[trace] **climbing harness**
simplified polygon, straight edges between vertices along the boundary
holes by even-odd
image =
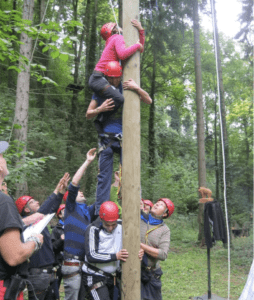
[[[122,138],[122,133],[117,134],[111,133],[101,133],[99,134],[98,135],[99,139],[98,143],[99,145],[98,150],[98,154],[102,151],[107,149],[107,148],[111,147],[111,146],[115,141],[119,141],[121,146]],[[103,138],[109,139],[110,141],[110,142],[106,144],[103,142]]]

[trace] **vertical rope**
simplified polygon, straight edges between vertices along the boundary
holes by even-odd
[[[29,59],[29,64],[31,63],[34,53],[35,49],[37,45],[39,33],[41,29],[41,26],[40,26],[36,39],[33,49],[30,60]],[[42,24],[44,21],[44,20],[46,13],[49,2],[49,0],[48,0],[43,16],[43,17],[41,21]]]
[[[112,0],[109,0],[109,2],[111,6],[115,21],[116,25],[117,23],[117,28],[120,36],[120,33],[121,35],[118,24],[114,10]]]
[[[224,140],[223,129],[222,116],[221,107],[220,86],[219,78],[218,61],[218,56],[217,52],[218,48],[217,41],[215,33],[215,25],[216,27],[215,18],[215,13],[214,0],[211,0],[212,19],[213,23],[214,39],[215,55],[216,59],[216,63],[217,83],[218,94],[219,106],[220,126],[221,134],[222,153],[223,167],[223,175],[224,195],[224,200],[225,212],[226,220],[227,234],[227,238],[228,244],[227,242],[228,254],[228,300],[229,300],[230,292],[230,236],[229,231],[228,212],[227,205],[226,184],[226,170],[225,157]]]

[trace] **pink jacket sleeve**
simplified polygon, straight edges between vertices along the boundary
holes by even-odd
[[[118,38],[115,41],[115,48],[117,55],[119,59],[124,60],[131,56],[132,55],[138,50],[139,50],[140,46],[139,44],[135,44],[127,48],[125,46],[125,42],[123,36],[119,35],[118,34]]]
[[[139,36],[140,42],[143,46],[143,50],[141,52],[142,54],[144,50],[145,38],[145,30],[140,30],[139,32]]]

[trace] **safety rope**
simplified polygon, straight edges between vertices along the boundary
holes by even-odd
[[[151,229],[146,231],[145,240],[145,244],[148,244],[148,234],[160,227],[163,225],[161,224],[158,225],[152,228]]]
[[[115,22],[117,24],[117,28],[120,36],[120,33],[121,35],[119,28],[115,13],[113,5],[112,0],[109,0],[109,2],[111,6],[112,11],[114,16]]]
[[[37,45],[39,34],[39,33],[41,29],[41,25],[40,28],[39,28],[35,43],[33,49],[29,62],[29,64],[30,64],[33,58],[33,56],[35,49]],[[44,13],[42,19],[40,23],[43,23],[44,21],[44,20],[46,13],[48,5],[50,0],[48,0],[46,5]]]
[[[223,127],[222,116],[221,107],[220,86],[219,78],[218,55],[218,48],[215,29],[216,23],[215,17],[215,13],[214,0],[211,0],[212,19],[213,23],[214,40],[214,44],[216,61],[217,84],[217,85],[219,105],[220,127],[221,133],[222,155],[223,165],[223,175],[224,195],[225,216],[226,218],[227,238],[228,244],[227,242],[228,254],[228,300],[229,300],[230,292],[230,236],[229,229],[228,212],[227,205],[226,184],[226,168],[225,157],[224,140]]]

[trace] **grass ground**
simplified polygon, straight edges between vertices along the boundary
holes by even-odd
[[[162,281],[162,290],[163,300],[186,300],[206,294],[208,290],[207,267],[207,247],[201,248],[194,242],[197,240],[197,225],[195,216],[184,217],[176,216],[174,218],[170,218],[167,222],[171,230],[171,241],[170,252],[166,261],[161,263],[163,272]],[[245,285],[253,258],[253,234],[248,237],[244,237],[232,239],[232,243],[230,259],[231,268],[230,285],[230,300],[237,300],[239,297]],[[223,246],[222,242],[217,242],[215,246],[211,249],[211,293],[227,299],[228,287],[228,252]],[[64,299],[63,287],[61,285],[61,299]]]
[[[162,287],[163,300],[185,300],[206,294],[208,290],[207,263],[207,251],[206,247],[200,248],[195,242],[197,238],[197,225],[195,215],[192,218],[182,217],[173,218],[168,220],[168,225],[171,230],[171,243],[170,252],[166,261],[161,263],[162,269],[164,273],[162,277]],[[232,246],[230,252],[230,300],[237,300],[240,296],[246,282],[247,278],[253,258],[253,234],[248,237],[232,238]],[[223,246],[222,242],[219,241],[210,251],[211,279],[211,289],[212,293],[227,299],[228,289],[228,251]]]

